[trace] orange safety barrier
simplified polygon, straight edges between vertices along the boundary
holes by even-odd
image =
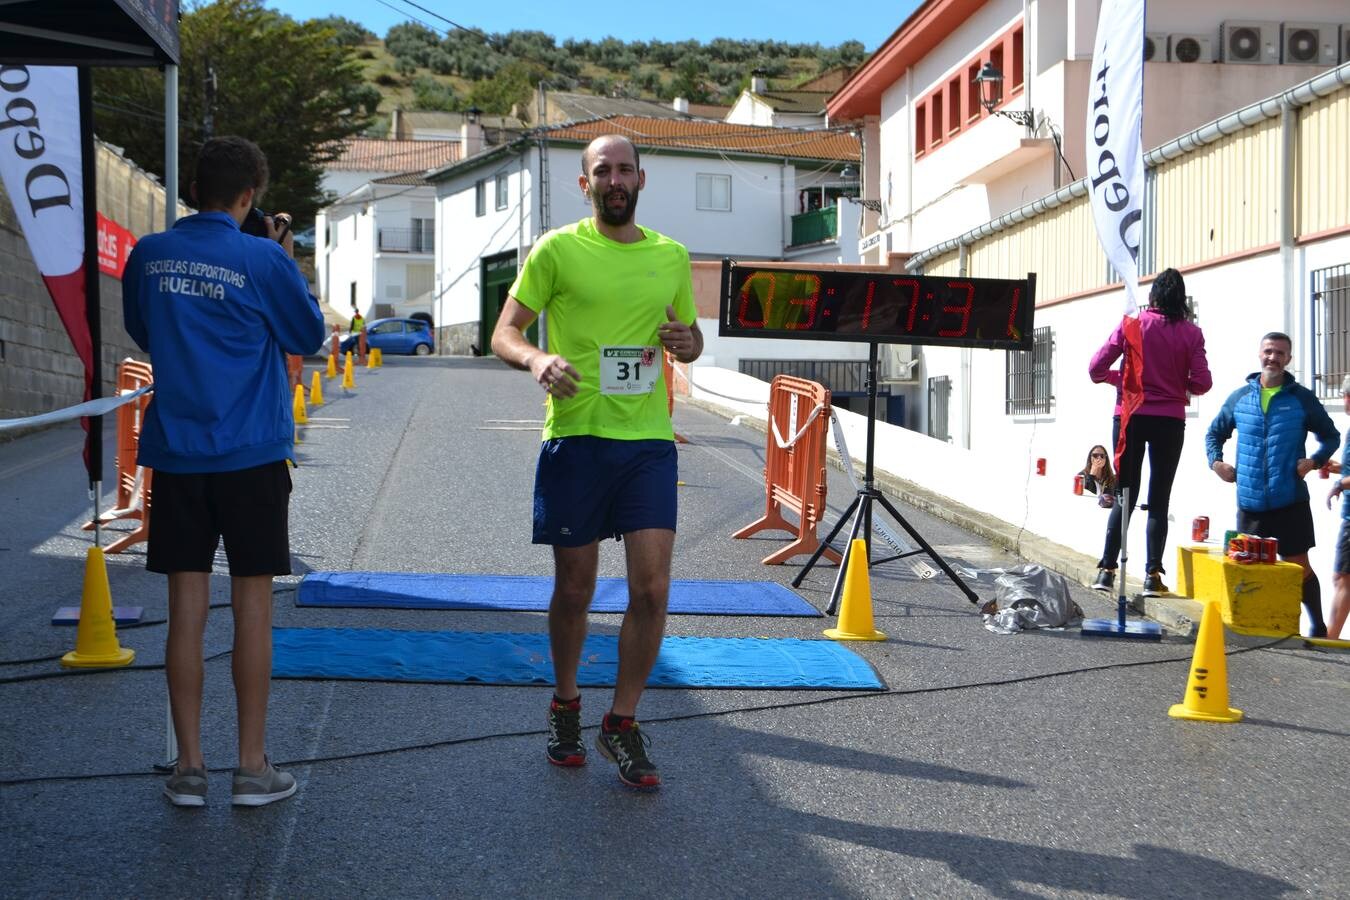
[[[367,357],[367,332],[364,326],[359,333],[358,344],[359,349],[358,360],[360,364],[365,365]]]
[[[664,376],[667,389],[668,413],[673,419],[675,389],[674,382],[676,359],[668,352],[663,352],[664,368]],[[688,438],[675,431],[675,442],[680,443],[689,443]],[[689,392],[687,382],[681,393],[687,396]],[[681,369],[681,375],[686,374]]]
[[[286,362],[290,393],[294,393],[294,388],[302,384],[303,370],[303,357],[295,354],[286,354]]]
[[[136,458],[144,415],[152,396],[148,393],[117,408],[116,507],[98,517],[99,525],[125,519],[140,521],[136,529],[123,535],[104,549],[105,554],[118,553],[135,543],[147,541],[149,532],[151,503],[152,469],[137,466]],[[129,393],[154,382],[150,363],[127,358],[118,366],[118,395]],[[91,521],[83,526],[84,530],[93,530],[96,524]]]
[[[339,326],[334,323],[331,339],[331,355],[334,360],[341,359],[340,348]]]
[[[826,465],[827,434],[831,415],[831,393],[818,382],[777,374],[771,384],[765,473],[766,509],[764,516],[733,534],[733,538],[743,539],[765,530],[775,529],[796,533],[796,539],[786,547],[763,559],[765,565],[780,564],[795,556],[814,553],[820,545],[817,530],[825,514],[827,490]],[[799,521],[795,527],[782,515],[785,509],[797,514]],[[833,561],[840,562],[840,554],[827,547],[823,553]],[[790,446],[780,446],[779,437]]]

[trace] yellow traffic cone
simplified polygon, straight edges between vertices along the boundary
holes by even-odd
[[[886,639],[886,635],[874,628],[866,543],[862,538],[852,540],[847,560],[838,627],[824,630],[826,636],[836,640],[856,640],[881,641]]]
[[[83,586],[81,610],[77,633],[76,648],[63,656],[61,662],[63,666],[75,668],[109,668],[125,666],[133,661],[135,654],[133,650],[120,647],[116,633],[104,555],[101,548],[91,546],[87,555]]]
[[[296,425],[307,424],[308,420],[303,385],[296,384],[293,402],[293,409],[294,421]]]
[[[1228,707],[1229,702],[1223,628],[1217,601],[1211,600],[1205,604],[1196,643],[1190,673],[1183,703],[1171,705],[1169,715],[1174,718],[1213,722],[1236,722],[1242,718],[1242,711]]]
[[[335,355],[330,353],[327,358],[326,377],[331,379],[337,376],[337,365]]]
[[[342,388],[348,391],[355,388],[352,366],[352,354],[349,350],[345,356],[342,378]]]
[[[309,403],[314,406],[319,406],[323,404],[324,400],[322,390],[322,380],[319,372],[316,370],[313,374],[309,399]]]
[[[367,369],[372,369],[376,367],[376,356],[377,350],[371,349],[367,354],[365,363]]]
[[[377,368],[383,366],[382,357],[382,350],[379,348],[372,348],[371,355],[374,361],[373,365]]]

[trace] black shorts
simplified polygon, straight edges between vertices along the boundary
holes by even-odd
[[[1339,531],[1335,557],[1334,570],[1336,574],[1350,575],[1350,519],[1343,520]]]
[[[214,473],[180,474],[155,471],[152,483],[152,505],[146,568],[153,573],[211,572],[218,542],[223,538],[231,576],[287,575],[291,573],[288,533],[288,507],[291,482],[287,461],[283,460],[243,470]]]
[[[1251,512],[1238,508],[1237,529],[1242,533],[1278,539],[1279,553],[1281,558],[1303,554],[1315,546],[1314,524],[1309,501],[1303,500],[1277,509],[1258,512]]]

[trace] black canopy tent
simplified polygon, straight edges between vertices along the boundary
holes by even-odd
[[[85,235],[85,313],[92,345],[90,400],[102,396],[101,331],[97,257],[96,208],[90,67],[115,66],[166,66],[166,137],[165,148],[167,204],[166,227],[175,217],[178,156],[177,137],[177,66],[179,59],[179,0],[0,0],[0,66],[76,66],[79,70],[79,110],[83,165],[83,187]],[[85,458],[95,499],[94,521],[98,521],[98,487],[102,479],[102,416],[89,417]]]
[[[8,64],[95,66],[135,66],[177,64],[179,60],[178,18],[179,0],[0,0],[0,61]]]

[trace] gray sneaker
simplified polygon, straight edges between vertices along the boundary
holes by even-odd
[[[189,768],[180,772],[176,770],[166,781],[163,788],[163,793],[173,805],[183,807],[205,807],[208,785],[205,768]]]
[[[288,798],[295,793],[297,786],[294,776],[273,767],[270,762],[266,760],[265,767],[261,772],[251,773],[236,768],[233,778],[232,793],[232,804],[236,806],[260,806]]]

